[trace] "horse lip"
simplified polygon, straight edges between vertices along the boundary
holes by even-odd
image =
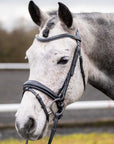
[[[32,133],[27,135],[26,135],[25,139],[32,140],[32,141],[41,139],[43,136],[44,135],[38,135],[40,136],[36,135],[35,135]]]
[[[19,134],[26,139],[32,140],[36,140],[38,136],[34,135],[34,132],[30,133],[27,133],[23,135],[24,134]]]
[[[31,135],[29,134],[27,138],[27,139],[32,140],[38,140],[40,138],[36,135]]]
[[[34,140],[32,141],[37,140],[38,140],[42,138],[43,136],[43,134],[46,128],[47,124],[46,121],[43,129],[40,135],[34,135],[35,130],[33,131],[31,132],[33,133],[30,133],[26,134],[25,138],[29,140]]]
[[[20,133],[19,134],[20,136],[26,139],[31,140],[37,140],[38,139],[38,135],[34,135],[34,133],[35,131],[31,133],[25,133],[24,135]]]

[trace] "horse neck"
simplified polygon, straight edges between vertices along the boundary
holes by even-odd
[[[113,99],[114,99],[114,89],[113,91],[114,85],[114,62],[113,64],[114,58],[114,41],[113,43],[114,35],[114,21],[109,22],[111,21],[109,20],[113,17],[114,20],[114,15],[108,15],[102,14],[94,13],[92,14],[83,14],[79,15],[76,17],[77,25],[79,28],[81,34],[82,40],[82,50],[83,50],[88,62],[88,82],[95,87],[100,90],[108,96]],[[108,16],[108,21],[107,19]]]

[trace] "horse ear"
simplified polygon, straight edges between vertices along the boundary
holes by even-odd
[[[45,25],[44,24],[48,18],[48,15],[43,13],[37,5],[32,1],[30,1],[29,4],[28,9],[31,17],[34,22],[39,26]]]
[[[73,22],[73,18],[71,12],[70,11],[63,3],[59,2],[58,5],[59,3],[58,15],[61,21],[69,28],[71,27]]]

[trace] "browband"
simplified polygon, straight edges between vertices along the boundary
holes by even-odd
[[[47,42],[57,40],[63,38],[68,38],[68,37],[77,41],[81,42],[81,37],[78,35],[72,35],[68,33],[64,33],[66,34],[61,34],[47,38],[43,38],[39,37],[38,33],[35,37],[38,41],[45,42]],[[78,30],[77,31],[78,33]]]

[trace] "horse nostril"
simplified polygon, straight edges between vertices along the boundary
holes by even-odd
[[[35,126],[35,120],[33,118],[29,118],[29,119],[25,125],[25,127],[23,128],[25,128],[27,132],[29,132],[33,130]]]

